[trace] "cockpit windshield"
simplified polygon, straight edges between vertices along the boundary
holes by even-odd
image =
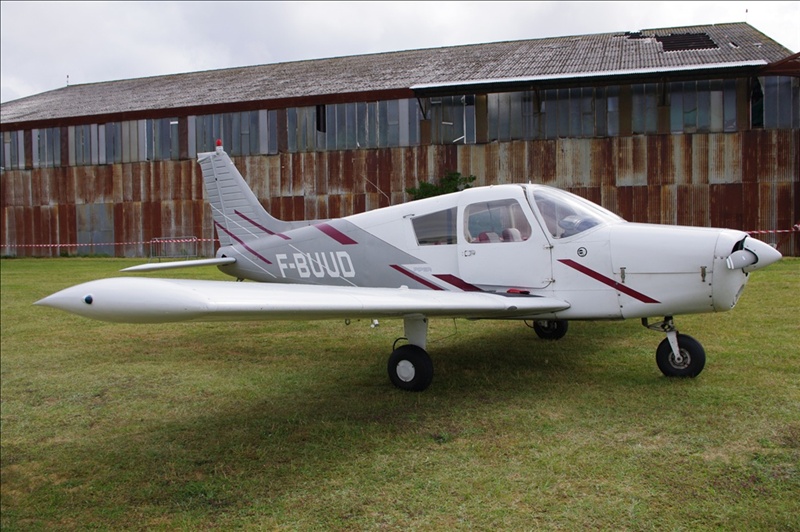
[[[553,238],[565,238],[573,236],[599,225],[612,222],[624,221],[623,219],[611,212],[593,203],[571,193],[551,187],[537,186],[532,189],[531,193],[534,202],[546,226],[547,230]]]

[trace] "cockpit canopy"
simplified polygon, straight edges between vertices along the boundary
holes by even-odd
[[[529,197],[538,210],[547,230],[552,237],[557,239],[570,237],[602,224],[624,221],[622,218],[602,207],[571,193],[558,189],[545,186],[528,186]]]
[[[482,194],[489,197],[471,196],[460,206],[454,206],[426,214],[410,217],[418,246],[453,245],[459,241],[470,244],[481,244],[515,242],[524,242],[530,239],[536,226],[541,225],[551,238],[558,239],[571,237],[597,226],[624,221],[620,217],[605,209],[572,193],[542,185],[502,185]],[[531,210],[539,212],[531,217]],[[538,216],[539,224],[533,221]],[[456,228],[461,223],[461,232]]]

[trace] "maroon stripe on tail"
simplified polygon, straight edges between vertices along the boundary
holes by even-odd
[[[276,233],[270,230],[251,219],[237,210],[234,210],[234,213],[251,224],[265,232],[270,235],[277,236],[286,240],[291,240],[288,236],[280,233]]]
[[[620,283],[570,259],[559,259],[560,262],[582,273],[627,295],[644,303],[660,303],[660,302],[648,296],[630,288]]]
[[[244,247],[248,251],[267,264],[272,264],[271,262],[254,250],[243,241],[235,235],[220,224],[215,221],[214,223],[218,230],[220,230],[224,232],[234,240]]]
[[[327,223],[321,223],[313,226],[318,229],[330,237],[338,242],[343,245],[348,245],[357,244],[357,242],[337,229],[333,227]]]
[[[399,265],[389,265],[394,269],[419,283],[424,285],[433,290],[443,291],[444,289],[436,284],[432,283],[408,270]]]

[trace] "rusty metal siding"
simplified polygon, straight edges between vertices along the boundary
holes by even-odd
[[[799,221],[800,131],[768,131],[729,133],[519,141],[473,145],[432,146],[286,154],[233,158],[256,195],[274,216],[289,220],[339,217],[407,200],[406,189],[423,181],[434,182],[451,170],[478,177],[474,185],[514,182],[544,183],[568,189],[603,205],[631,221],[703,226],[721,226],[744,230],[786,230]],[[115,255],[146,256],[150,238],[191,235],[206,240],[200,247],[202,254],[212,255],[214,232],[210,208],[205,204],[201,173],[195,161],[184,160],[4,171],[2,177],[0,231],[5,253],[20,255],[57,255],[61,252],[75,253],[75,244],[100,230],[91,226],[91,214],[100,212],[111,229]],[[797,234],[759,236],[777,245],[784,254],[799,254]]]

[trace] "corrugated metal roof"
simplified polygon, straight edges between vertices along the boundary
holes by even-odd
[[[638,72],[665,72],[707,67],[752,65],[779,61],[793,53],[746,23],[725,24],[645,30],[634,33],[612,33],[481,44],[291,62],[69,86],[3,104],[0,110],[0,124],[6,125],[184,108],[197,112],[204,107],[255,102],[268,107],[270,102],[311,99],[324,103],[327,98],[349,94],[410,90],[416,86],[444,86],[513,79],[569,79],[578,76],[619,75]],[[714,48],[681,47],[680,42],[694,42],[685,35],[698,35],[716,44]],[[669,40],[678,50],[666,51],[661,40],[672,35],[681,37]]]

